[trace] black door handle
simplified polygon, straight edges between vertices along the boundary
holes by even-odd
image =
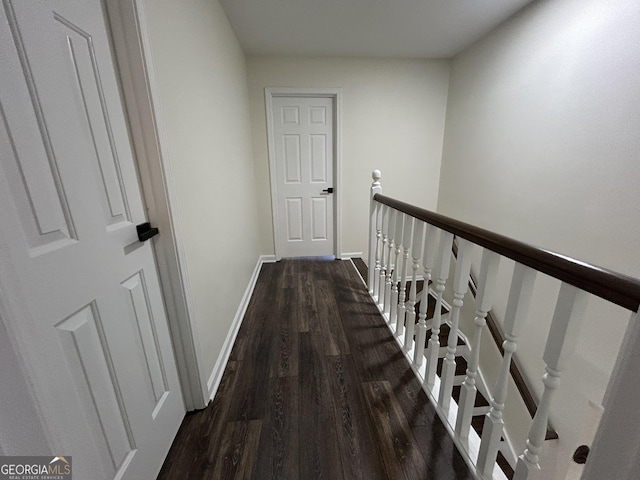
[[[151,238],[159,233],[159,229],[156,227],[151,227],[150,222],[146,222],[136,226],[137,233],[139,241],[143,242]]]
[[[322,190],[322,192],[327,193],[332,193],[334,192],[334,188],[333,187],[329,187],[329,188]]]

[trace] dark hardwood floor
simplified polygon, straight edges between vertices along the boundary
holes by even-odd
[[[259,278],[216,396],[206,409],[186,416],[159,475],[158,479],[367,479],[469,479],[473,478],[371,300],[350,261],[296,259],[263,265]]]

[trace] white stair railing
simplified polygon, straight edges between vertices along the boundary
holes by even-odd
[[[388,242],[388,217],[390,208],[385,205],[378,206],[379,213],[376,217],[378,221],[377,227],[381,232],[381,243],[377,246],[376,250],[380,252],[381,262],[381,267],[379,273],[378,287],[377,304],[384,309],[384,296],[386,281],[386,273],[388,266],[387,259],[388,261],[387,251],[388,251],[386,247]]]
[[[424,381],[426,385],[432,388],[435,382],[437,367],[437,362],[439,357],[440,349],[439,335],[442,322],[442,303],[445,286],[449,273],[453,236],[454,235],[441,229],[437,260],[437,264],[435,268],[437,279],[435,289],[437,295],[436,300],[434,315],[431,326],[431,336],[428,343],[427,354],[426,353],[427,360],[426,377]],[[432,240],[432,236],[427,235],[427,241]],[[429,245],[424,247],[428,249]]]
[[[436,235],[436,229],[432,226],[427,224],[425,228],[423,259],[423,286],[420,303],[418,326],[418,332],[413,360],[415,367],[420,368],[423,364],[424,354],[426,346],[427,330],[427,325],[426,321],[429,299],[429,284],[431,277],[432,266],[435,258]],[[415,251],[419,254],[422,246],[416,245]],[[426,378],[426,374],[423,374],[424,378]],[[425,222],[421,222],[423,226]],[[422,241],[422,236],[419,240]]]
[[[482,332],[486,324],[486,317],[491,308],[500,256],[490,250],[484,250],[480,269],[479,286],[476,296],[476,315],[474,319],[475,333],[471,347],[471,356],[461,390],[459,402],[459,409],[456,421],[455,433],[462,439],[467,439],[470,429],[477,392],[476,379],[478,374],[479,360]]]
[[[391,322],[390,314],[392,283],[393,274],[395,267],[393,260],[395,248],[395,244],[394,240],[395,234],[395,223],[398,212],[395,209],[389,208],[385,214],[386,224],[383,223],[383,233],[386,229],[387,235],[387,263],[383,302],[384,312],[389,323]]]
[[[390,315],[389,322],[391,324],[396,325],[396,334],[399,335],[404,325],[404,318],[402,323],[398,322],[398,309],[399,291],[398,284],[400,280],[399,273],[399,265],[400,255],[402,248],[402,236],[404,228],[404,214],[400,212],[397,212],[395,218],[394,243],[394,267],[392,275],[391,296],[389,314]]]
[[[521,264],[516,264],[514,270],[504,323],[506,339],[503,344],[504,353],[501,368],[492,395],[490,412],[486,415],[483,430],[482,439],[478,456],[477,467],[481,474],[486,477],[490,476],[495,464],[504,428],[504,423],[502,418],[507,394],[508,381],[512,355],[517,350],[517,336],[526,319],[531,300],[536,271]]]
[[[402,246],[403,250],[402,257],[402,262],[400,278],[400,282],[398,290],[397,317],[397,322],[396,335],[399,337],[404,334],[406,307],[406,293],[407,271],[407,266],[409,254],[409,249],[411,245],[411,236],[412,232],[413,218],[407,215],[403,214]],[[408,333],[404,336],[408,338]]]
[[[459,241],[458,253],[458,257],[456,262],[453,287],[454,296],[452,304],[453,308],[451,312],[451,323],[447,345],[447,352],[443,362],[440,391],[439,390],[438,402],[439,406],[445,411],[449,410],[456,367],[456,357],[458,338],[458,333],[460,312],[463,305],[463,298],[468,289],[471,264],[471,259],[473,244],[463,239]]]
[[[414,225],[416,223],[413,217],[407,216],[407,220],[405,221],[404,244],[405,251],[404,258],[402,286],[401,296],[403,316],[406,323],[406,330],[404,346],[405,352],[409,352],[412,346],[415,333],[415,302],[417,287],[417,271],[419,267],[419,252],[415,253],[415,248],[412,249],[412,268],[411,283],[408,300],[406,297],[406,285],[408,272],[406,266],[409,255],[409,250],[413,243],[415,245],[417,236],[422,236],[423,228],[422,224]]]
[[[544,391],[531,425],[524,452],[518,456],[513,479],[530,480],[539,468],[539,457],[545,437],[553,392],[559,387],[561,374],[577,343],[578,331],[589,293],[636,312],[640,301],[640,281],[514,240],[405,203],[382,195],[381,173],[375,170],[371,190],[368,288],[371,295],[441,418],[448,424],[456,444],[479,479],[507,479],[496,461],[499,451],[504,448],[506,435],[503,418],[512,357],[517,348],[518,336],[526,320],[536,275],[539,271],[562,281],[543,358],[547,368],[543,379]],[[502,256],[516,261],[504,321],[505,337],[501,367],[493,390],[489,392],[490,407],[486,415],[481,439],[471,426],[472,417],[479,412],[474,404],[480,375],[480,342],[495,295],[498,264]],[[459,333],[458,329],[464,296],[469,286],[472,250],[478,246],[483,248],[475,301],[474,338],[468,347],[466,375],[457,402],[453,397]],[[453,299],[449,320],[450,329],[445,353],[439,342],[442,319],[443,295],[449,274],[454,236],[457,242],[458,250],[452,287]],[[436,305],[429,332],[427,317],[431,278],[433,277]],[[424,284],[420,298],[417,293],[420,265]],[[442,375],[437,375],[437,363],[443,357]],[[411,282],[407,299],[406,290],[409,275]]]
[[[587,293],[566,283],[562,283],[558,297],[554,314],[543,357],[546,364],[546,372],[543,377],[544,391],[530,429],[526,444],[527,446],[523,454],[519,456],[513,480],[524,480],[530,478],[533,472],[539,469],[539,457],[545,437],[552,395],[560,384],[560,375],[566,366],[571,353],[578,341],[580,322],[586,306]]]

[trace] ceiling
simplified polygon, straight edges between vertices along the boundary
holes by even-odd
[[[494,28],[533,0],[219,0],[245,52],[251,55],[355,56],[369,57],[447,58],[455,55]]]

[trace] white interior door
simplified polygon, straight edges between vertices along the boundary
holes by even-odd
[[[146,219],[117,83],[101,0],[3,0],[0,15],[0,259],[0,312],[13,337],[33,389],[52,451],[41,454],[69,455],[73,457],[74,478],[150,479],[156,476],[183,417],[184,408],[151,242],[138,243],[135,226]]]
[[[334,158],[333,99],[325,97],[288,97],[278,96],[273,98],[272,134],[276,164],[277,215],[276,236],[281,257],[317,256],[334,255],[334,196],[331,191],[334,187]]]

